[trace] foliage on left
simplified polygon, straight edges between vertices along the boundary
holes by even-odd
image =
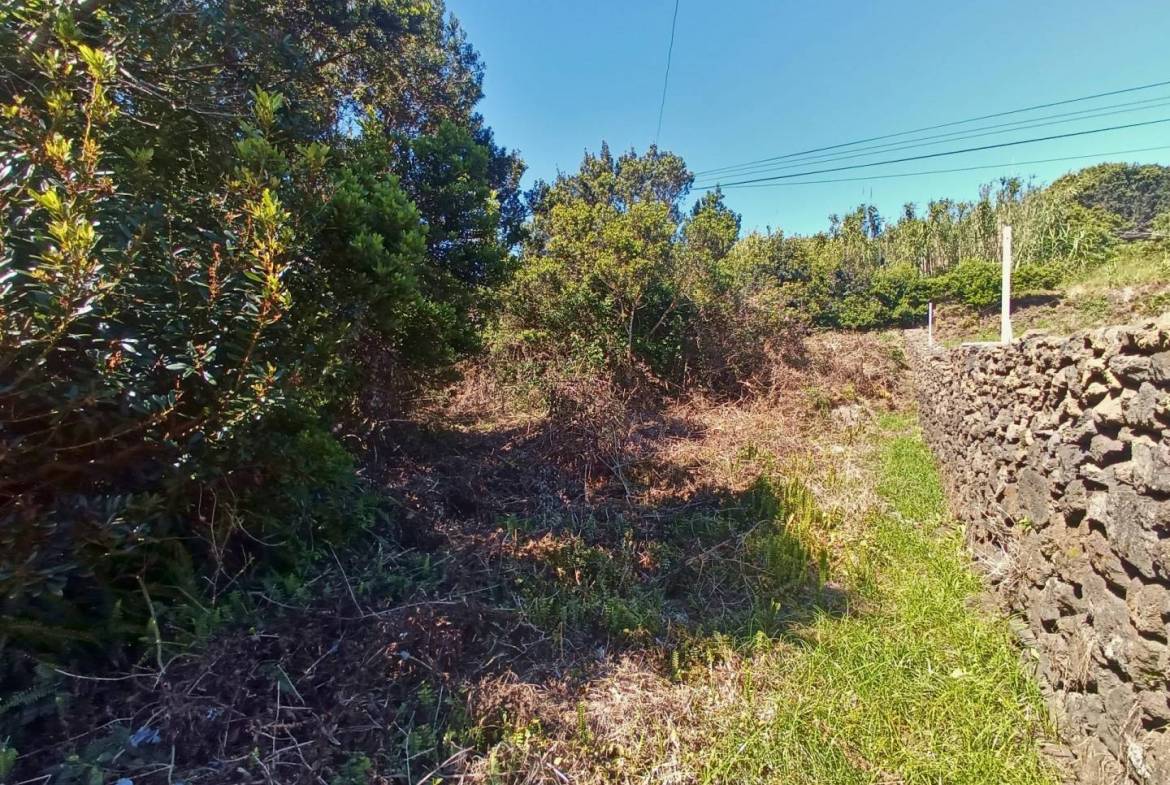
[[[291,0],[273,3],[187,0],[160,5],[139,0],[71,3],[19,0],[0,9],[0,353],[0,660],[0,685],[28,674],[36,657],[62,662],[99,651],[124,659],[137,638],[156,639],[160,615],[190,598],[213,598],[257,565],[276,564],[369,522],[376,511],[332,429],[360,400],[363,359],[374,346],[398,369],[430,370],[473,347],[483,287],[502,271],[522,218],[516,191],[523,164],[496,145],[474,109],[482,77],[479,60],[439,1],[331,3]]]

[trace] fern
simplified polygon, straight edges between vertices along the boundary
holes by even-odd
[[[38,679],[34,684],[26,689],[16,692],[0,702],[0,715],[4,715],[21,709],[26,710],[37,705],[47,699],[55,696],[57,684]]]
[[[54,714],[63,703],[64,697],[60,689],[60,676],[49,667],[39,663],[28,687],[12,692],[0,700],[0,732],[12,732],[20,739],[20,732],[36,721]],[[0,748],[0,764],[9,748],[6,741]]]

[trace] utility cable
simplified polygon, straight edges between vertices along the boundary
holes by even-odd
[[[909,130],[864,138],[847,142],[749,161],[739,165],[755,164],[781,160],[893,138],[990,119],[1001,117],[1106,97],[1130,93],[1170,85],[1170,80],[1153,83],[1104,92],[1070,99],[1045,103],[943,123],[925,126]],[[696,172],[699,176],[719,169]]]
[[[1165,96],[1051,115],[1029,119],[944,133],[901,142],[891,142],[854,149],[845,154],[838,153],[803,159],[783,164],[739,165],[717,173],[723,176],[730,177],[794,168],[800,166],[864,157],[863,151],[878,151],[885,152],[931,146],[947,141],[956,141],[1047,126],[1071,123],[1101,117],[1132,113],[1170,105],[1170,96]],[[711,180],[712,174],[702,175],[700,179]],[[993,131],[993,133],[975,133],[983,131]]]
[[[1170,117],[1162,119],[1138,122],[1014,141],[965,148],[956,150],[911,156],[881,161],[849,165],[731,182],[722,184],[725,187],[796,178],[819,174],[936,158],[1055,140],[1077,137],[1113,131],[1148,126],[1170,122]],[[702,190],[710,186],[697,186]]]
[[[679,0],[675,0],[674,10],[673,14],[667,60],[657,125],[654,143],[657,145],[661,130],[669,80],[673,48],[675,37],[679,6]]]
[[[696,190],[708,190],[727,187],[747,189],[783,187],[818,184],[856,182],[940,174],[958,173],[1010,167],[1062,162],[1166,150],[1170,149],[1170,145],[1159,146],[1073,156],[1069,156],[1028,161],[910,172],[872,175],[860,177],[840,178],[801,181],[797,182],[790,181],[770,183],[761,183],[736,186],[710,186]]]

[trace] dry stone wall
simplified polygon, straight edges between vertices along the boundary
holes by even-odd
[[[1030,334],[1007,346],[966,346],[948,350],[927,348],[922,335],[909,336],[923,428],[943,468],[954,511],[966,525],[969,545],[995,594],[1017,617],[1058,728],[1075,758],[1070,769],[1080,782],[1170,784],[1170,427],[1170,318],[1157,322],[1085,332],[1064,339]]]

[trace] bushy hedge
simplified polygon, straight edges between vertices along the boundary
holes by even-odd
[[[142,0],[67,5],[26,0],[0,8],[0,478],[0,659],[19,672],[35,657],[113,654],[156,627],[170,600],[211,599],[259,565],[280,565],[371,522],[375,509],[333,429],[361,406],[368,348],[374,345],[400,371],[437,368],[476,344],[483,303],[481,286],[500,277],[517,224],[519,160],[496,147],[472,108],[479,95],[480,64],[439,1],[352,4],[345,9],[299,0],[257,5],[181,0],[165,12]],[[365,89],[357,99],[338,87],[360,72]],[[275,18],[286,32],[279,46],[271,46]],[[319,48],[333,45],[337,56],[323,63]]]
[[[536,188],[530,237],[513,279],[500,292],[498,317],[489,334],[496,369],[515,380],[549,384],[566,375],[605,373],[625,388],[649,380],[676,388],[699,386],[719,392],[738,391],[755,376],[767,372],[772,356],[790,350],[797,340],[796,315],[788,309],[768,249],[732,255],[740,231],[739,216],[728,209],[717,191],[704,195],[685,216],[680,204],[693,179],[680,158],[653,148],[641,156],[633,151],[615,157],[605,146],[598,155],[587,155],[579,172]]]
[[[816,312],[818,322],[824,326],[851,329],[877,329],[889,327],[904,327],[922,323],[926,316],[928,303],[960,303],[979,311],[997,306],[1001,297],[1001,265],[997,262],[969,258],[935,276],[923,276],[908,264],[894,264],[880,268],[871,275],[860,290],[826,298]],[[1019,267],[1013,272],[1012,287],[1015,296],[1050,291],[1058,287],[1069,275],[1068,269],[1061,263],[1033,263]]]

